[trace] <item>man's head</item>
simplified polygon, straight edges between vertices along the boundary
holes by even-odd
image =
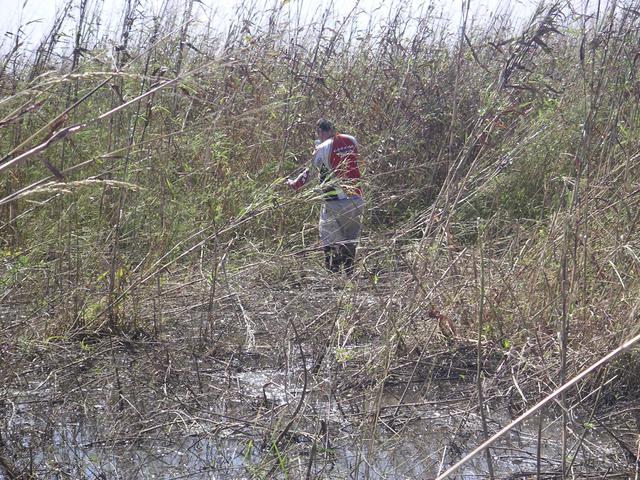
[[[325,118],[322,118],[316,122],[316,133],[321,142],[323,142],[326,140],[335,136],[335,129],[333,123]]]

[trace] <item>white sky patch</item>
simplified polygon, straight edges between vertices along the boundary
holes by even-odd
[[[57,14],[61,12],[68,0],[2,0],[2,14],[0,18],[0,51],[7,51],[15,42],[15,35],[20,27],[20,36],[24,43],[23,48],[33,48],[51,29]],[[470,0],[470,16],[476,18],[476,22],[481,22],[489,18],[494,12],[510,11],[512,21],[521,22],[529,18],[538,2],[533,0]],[[224,30],[234,18],[239,4],[248,9],[249,2],[240,2],[236,0],[200,0],[194,4],[194,17],[204,23],[212,19],[219,30]],[[401,7],[410,3],[393,0],[336,0],[333,4],[336,14],[342,15],[355,8],[363,12],[365,17],[370,16],[379,19],[389,18]],[[100,19],[102,34],[118,29],[121,22],[121,15],[126,0],[89,0],[88,10],[93,13],[98,6],[101,12]],[[304,23],[310,21],[318,9],[318,0],[256,0],[256,9],[267,10],[275,5],[275,1],[283,2],[290,14],[300,14]],[[424,2],[412,1],[412,8],[416,12],[430,4],[434,4],[434,11],[449,19],[454,30],[460,22],[463,0],[433,0]],[[142,0],[144,13],[150,16],[160,11],[161,5],[168,1],[182,10],[185,0]],[[71,38],[74,25],[77,20],[79,0],[75,0],[71,13],[71,18],[67,19],[64,31]],[[323,8],[332,4],[322,3]]]

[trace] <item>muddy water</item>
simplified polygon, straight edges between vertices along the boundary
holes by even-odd
[[[405,393],[403,408],[396,408],[401,392],[389,391],[380,400],[381,412],[372,435],[374,416],[364,414],[366,404],[373,405],[378,398],[337,401],[323,389],[321,381],[309,388],[300,420],[292,429],[286,453],[274,451],[269,440],[274,433],[252,427],[252,417],[259,418],[262,425],[271,414],[274,431],[279,431],[277,410],[299,401],[301,392],[298,372],[284,372],[274,369],[235,372],[230,380],[243,395],[243,400],[229,398],[221,405],[210,406],[196,418],[183,414],[182,422],[174,422],[166,428],[133,429],[127,436],[127,427],[113,422],[117,415],[103,402],[85,404],[74,416],[54,402],[44,409],[52,392],[33,383],[28,391],[6,390],[1,395],[10,409],[5,432],[21,434],[22,453],[28,453],[30,459],[17,460],[23,469],[28,462],[31,469],[45,478],[128,479],[167,479],[262,478],[266,477],[343,479],[348,478],[432,478],[480,442],[480,421],[472,401],[463,396],[464,389],[454,385],[440,385],[427,400],[416,391]],[[525,423],[491,450],[493,466],[499,478],[519,478],[536,472],[538,422]],[[601,472],[603,466],[616,464],[620,456],[620,447],[596,429],[589,432],[574,464],[582,472]],[[560,464],[560,432],[558,421],[550,416],[543,419],[542,472],[556,472]],[[456,478],[471,479],[486,477],[488,471],[485,456],[480,456],[467,464]],[[498,408],[490,413],[490,430],[496,431],[510,420],[509,413]],[[212,429],[209,424],[224,414],[228,420]],[[270,472],[273,459],[280,457],[274,472]],[[318,433],[319,418],[326,427]],[[446,402],[438,403],[436,398],[449,398]],[[250,411],[247,401],[257,408]],[[9,478],[0,472],[0,479]]]
[[[307,389],[296,420],[278,450],[273,448],[273,439],[281,432],[301,398],[303,386],[301,365],[288,363],[288,368],[255,353],[233,361],[213,363],[198,373],[199,390],[193,383],[193,364],[185,362],[171,393],[171,375],[156,375],[155,362],[164,357],[121,349],[101,354],[76,352],[55,362],[71,368],[45,369],[46,361],[36,353],[25,368],[0,387],[0,431],[5,448],[0,448],[0,455],[10,459],[20,471],[32,473],[43,479],[241,479],[245,478],[400,479],[429,479],[441,472],[482,441],[481,426],[472,385],[434,380],[427,386],[418,382],[405,393],[404,386],[388,387],[380,398],[375,387],[335,388],[345,383],[326,376],[350,376],[337,365],[320,376],[309,375]],[[490,451],[496,478],[523,478],[536,473],[538,425],[534,420],[511,432]],[[596,426],[590,427],[574,463],[575,478],[621,471],[625,468],[624,454],[617,442]],[[543,419],[543,440],[539,469],[551,479],[561,466],[559,420],[548,412]],[[456,478],[468,479],[485,478],[489,470],[483,454],[464,466]],[[490,432],[495,432],[512,419],[506,406],[494,401],[488,415]],[[582,433],[583,419],[575,417],[571,427],[570,446]],[[200,393],[195,407],[183,392],[190,389]],[[10,479],[0,466],[0,480]],[[380,417],[370,414],[380,405]],[[118,366],[117,382],[112,370]],[[167,372],[167,364],[157,371]],[[141,378],[139,371],[150,372]]]

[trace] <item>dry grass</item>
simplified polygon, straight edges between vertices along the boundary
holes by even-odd
[[[203,23],[200,3],[175,4],[155,17],[136,0],[126,0],[114,47],[102,37],[88,1],[69,3],[76,24],[60,21],[31,57],[14,43],[3,45],[0,78],[0,198],[0,286],[1,375],[0,474],[12,478],[191,476],[327,478],[433,478],[484,438],[637,333],[639,287],[638,82],[635,72],[639,9],[636,2],[612,3],[589,17],[570,5],[541,7],[521,32],[510,27],[507,15],[480,26],[468,21],[456,37],[426,7],[417,18],[403,4],[379,24],[364,22],[363,13],[327,11],[304,23],[287,1],[270,10],[246,5],[228,31],[217,30],[214,17]],[[540,427],[521,429],[524,464],[501,462],[502,449],[514,450],[505,439],[491,449],[491,462],[474,461],[468,468],[500,479],[510,475],[633,476],[639,377],[636,350],[631,350],[566,393],[540,416]],[[322,272],[316,237],[317,198],[313,190],[294,196],[279,185],[310,156],[312,124],[326,114],[361,142],[366,163],[366,217],[357,275],[351,282]],[[59,43],[64,30],[73,28],[72,43]],[[546,451],[541,443],[562,438]]]

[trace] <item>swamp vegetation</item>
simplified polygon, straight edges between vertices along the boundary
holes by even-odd
[[[34,43],[17,29],[0,42],[0,479],[265,478],[639,478],[640,390],[639,332],[640,216],[640,1],[542,3],[525,23],[506,11],[476,21],[465,1],[459,26],[449,25],[436,5],[385,4],[373,13],[324,5],[308,15],[296,1],[243,5],[227,23],[201,1],[123,0],[119,17],[106,18],[101,1],[71,0],[61,8],[50,32]],[[318,197],[313,188],[296,194],[282,188],[283,180],[307,162],[313,149],[313,125],[323,115],[360,140],[364,165],[366,212],[355,276],[349,279],[324,272],[317,237]],[[459,465],[455,464],[516,419],[516,423]]]

